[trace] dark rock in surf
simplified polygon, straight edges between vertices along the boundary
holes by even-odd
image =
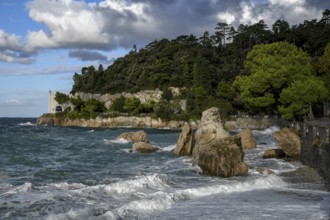
[[[282,149],[268,149],[264,151],[263,158],[266,159],[276,158],[277,159],[285,158],[286,155]]]
[[[177,155],[184,156],[191,156],[193,148],[193,131],[189,123],[187,122],[186,121],[183,127],[180,135],[176,145],[175,152]]]
[[[281,148],[284,152],[285,153],[287,158],[290,159],[294,159],[298,160],[300,156],[301,144],[301,142],[300,137],[289,129],[288,128],[284,128],[279,131],[274,133],[273,135],[276,140],[278,141]]]
[[[154,152],[158,150],[159,149],[155,147],[148,143],[144,142],[136,142],[135,144],[134,142],[132,149],[133,147],[133,151],[141,153],[150,153]]]
[[[134,142],[134,143],[137,142],[144,142],[148,143],[149,141],[149,140],[146,133],[142,130],[141,131],[133,132],[127,132],[123,133],[116,138],[119,139],[123,139]]]
[[[240,133],[237,135],[241,137],[241,140],[243,149],[252,149],[257,147],[255,146],[257,146],[255,137],[254,137],[251,129],[249,128],[248,128],[244,130]]]
[[[243,162],[244,156],[244,152],[241,143],[241,138],[237,136],[230,136],[228,132],[224,129],[219,112],[217,108],[212,108],[203,112],[201,122],[195,134],[195,145],[193,151],[193,164],[197,164],[202,170],[205,175],[228,177],[245,174],[248,172],[248,166]]]

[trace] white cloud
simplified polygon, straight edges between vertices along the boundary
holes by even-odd
[[[0,29],[0,50],[6,48],[4,49],[18,50],[22,48],[21,42],[20,41],[20,37],[16,35],[12,34],[9,34],[4,31],[5,30]]]
[[[28,35],[28,45],[32,48],[36,47],[44,48],[42,47],[52,48],[83,47],[84,44],[91,44],[94,48],[98,45],[104,45],[109,43],[109,37],[107,33],[103,31],[104,24],[100,13],[91,6],[81,1],[65,0],[54,1],[54,0],[47,1],[41,0],[35,0],[26,4],[29,9],[29,16],[36,21],[45,24],[48,28],[49,33],[47,34],[42,29],[37,32],[31,31]]]
[[[269,27],[278,19],[285,19],[292,25],[321,16],[325,3],[320,0],[223,0],[201,0],[197,1],[185,0],[103,0],[97,3],[97,1],[75,0],[31,0],[26,5],[30,18],[36,22],[44,24],[45,28],[38,30],[29,30],[24,38],[13,34],[9,34],[0,29],[0,61],[29,64],[34,61],[31,57],[37,53],[49,48],[54,49],[59,48],[75,50],[83,50],[96,51],[103,54],[98,50],[107,51],[119,48],[130,49],[135,43],[139,48],[156,39],[167,38],[174,38],[180,35],[189,34],[200,36],[205,31],[213,31],[215,26],[220,20],[236,26],[240,23],[245,24],[253,24],[263,19]],[[22,42],[23,38],[27,42]]]
[[[218,14],[218,19],[224,21],[228,24],[232,24],[235,20],[235,16],[231,13],[227,12],[222,12]]]
[[[0,61],[11,62],[19,63],[24,64],[29,64],[33,62],[34,60],[28,57],[29,55],[28,56],[29,51],[25,49],[21,41],[20,37],[14,34],[9,34],[4,31],[4,30],[0,29]]]
[[[296,5],[303,5],[305,4],[305,0],[269,0],[270,4],[277,5],[285,6]]]

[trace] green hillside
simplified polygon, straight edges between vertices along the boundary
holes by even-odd
[[[198,117],[203,110],[210,106],[221,106],[225,114],[229,112],[234,113],[238,110],[255,113],[263,112],[269,114],[276,113],[272,107],[278,105],[280,92],[276,90],[276,102],[266,108],[259,108],[241,97],[241,91],[238,84],[234,87],[233,83],[238,76],[248,76],[254,74],[245,66],[247,54],[257,45],[264,44],[271,44],[284,41],[295,46],[309,55],[312,67],[311,74],[326,82],[329,78],[329,71],[325,68],[319,68],[319,59],[324,53],[325,47],[330,41],[330,10],[325,10],[321,20],[305,21],[301,24],[292,26],[283,20],[278,20],[269,28],[262,20],[252,25],[240,25],[237,29],[225,23],[217,23],[212,35],[207,31],[200,37],[192,35],[179,36],[173,40],[167,39],[155,40],[139,50],[134,45],[130,53],[123,57],[119,58],[111,65],[105,69],[102,65],[98,67],[91,66],[82,68],[81,73],[75,73],[73,77],[74,81],[72,93],[80,92],[105,94],[106,93],[135,92],[143,90],[158,88],[165,92],[170,86],[174,87],[185,88],[183,94],[177,99],[187,99],[187,117]],[[290,82],[281,86],[281,90],[289,86]],[[164,102],[169,101],[171,97],[164,97]],[[263,94],[251,94],[256,97]],[[258,93],[267,93],[265,90]],[[249,90],[248,86],[243,88]],[[328,58],[323,56],[323,60]],[[162,103],[165,105],[170,103]]]

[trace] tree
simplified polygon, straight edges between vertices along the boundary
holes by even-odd
[[[277,109],[280,95],[283,89],[287,88],[290,84],[296,80],[304,80],[312,76],[312,71],[311,58],[304,52],[298,49],[297,47],[286,42],[272,43],[274,44],[257,45],[248,54],[244,64],[245,70],[247,71],[248,75],[237,77],[234,84],[238,87],[241,93],[241,97],[248,109],[252,112],[256,112],[260,111],[270,113]]]
[[[272,27],[276,41],[282,41],[287,40],[290,32],[290,26],[288,22],[284,20],[277,20],[273,25]]]
[[[125,98],[125,103],[123,107],[124,110],[128,113],[135,113],[135,110],[138,111],[138,107],[140,104],[141,103],[139,99],[135,97],[131,98]]]
[[[281,104],[279,107],[279,112],[287,119],[292,119],[296,116],[300,116],[305,114],[309,112],[310,116],[309,118],[313,118],[312,107],[313,104],[319,103],[323,101],[328,97],[329,93],[325,87],[323,81],[316,77],[311,77],[306,80],[298,80],[294,81],[291,85],[283,90],[280,96],[280,100]]]
[[[329,92],[330,92],[330,55],[330,43],[328,43],[325,49],[323,56],[321,56],[318,60],[316,65],[319,75],[324,82],[326,82],[326,85]],[[330,14],[330,11],[329,12]]]
[[[55,101],[60,104],[63,104],[69,101],[70,99],[71,98],[67,95],[59,92],[56,92],[55,97]]]

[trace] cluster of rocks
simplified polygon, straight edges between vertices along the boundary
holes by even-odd
[[[249,149],[256,147],[256,143],[251,131],[249,129],[244,131],[238,135],[230,135],[229,132],[224,129],[220,114],[217,108],[210,108],[202,113],[201,122],[194,133],[188,122],[185,123],[176,146],[175,153],[182,156],[192,156],[194,164],[198,165],[202,169],[203,173],[207,175],[227,177],[245,174],[248,172],[248,167],[244,162],[244,148]]]
[[[131,151],[142,153],[150,153],[154,152],[158,150],[158,148],[153,146],[149,143],[149,140],[146,133],[145,132],[141,130],[142,131],[132,132],[127,132],[123,133],[116,138],[119,139],[124,139],[133,142],[132,149]]]
[[[228,177],[247,174],[248,170],[248,166],[244,161],[244,150],[256,148],[256,140],[250,128],[248,128],[236,135],[232,135],[225,129],[218,108],[210,108],[202,113],[201,121],[195,132],[189,123],[185,122],[175,148],[175,154],[182,156],[192,156],[192,161],[193,165],[198,165],[202,170],[203,174],[214,176]],[[299,159],[300,151],[300,139],[298,135],[286,128],[285,128],[273,134],[274,138],[278,141],[281,148],[266,150],[262,158],[276,158]],[[143,130],[136,132],[127,132],[120,135],[117,139],[124,139],[133,142],[132,151],[142,153],[150,153],[159,150],[157,147],[152,146],[149,142],[147,135]],[[265,168],[259,167],[257,171],[264,174],[272,174],[271,170]]]
[[[230,135],[224,128],[219,112],[217,108],[212,108],[203,112],[201,121],[195,133],[187,121],[184,125],[175,149],[175,153],[181,156],[192,156],[193,160],[193,164],[197,164],[202,169],[203,173],[207,175],[227,177],[246,174],[248,171],[248,167],[244,162],[244,150],[256,148],[256,140],[252,133],[252,129],[248,128],[236,135]],[[279,143],[280,148],[267,150],[264,153],[263,158],[284,158],[290,160],[295,160],[299,159],[301,145],[299,136],[294,132],[287,128],[285,128],[273,134],[274,137]],[[267,168],[257,167],[255,170],[263,174],[270,174],[273,172]]]

